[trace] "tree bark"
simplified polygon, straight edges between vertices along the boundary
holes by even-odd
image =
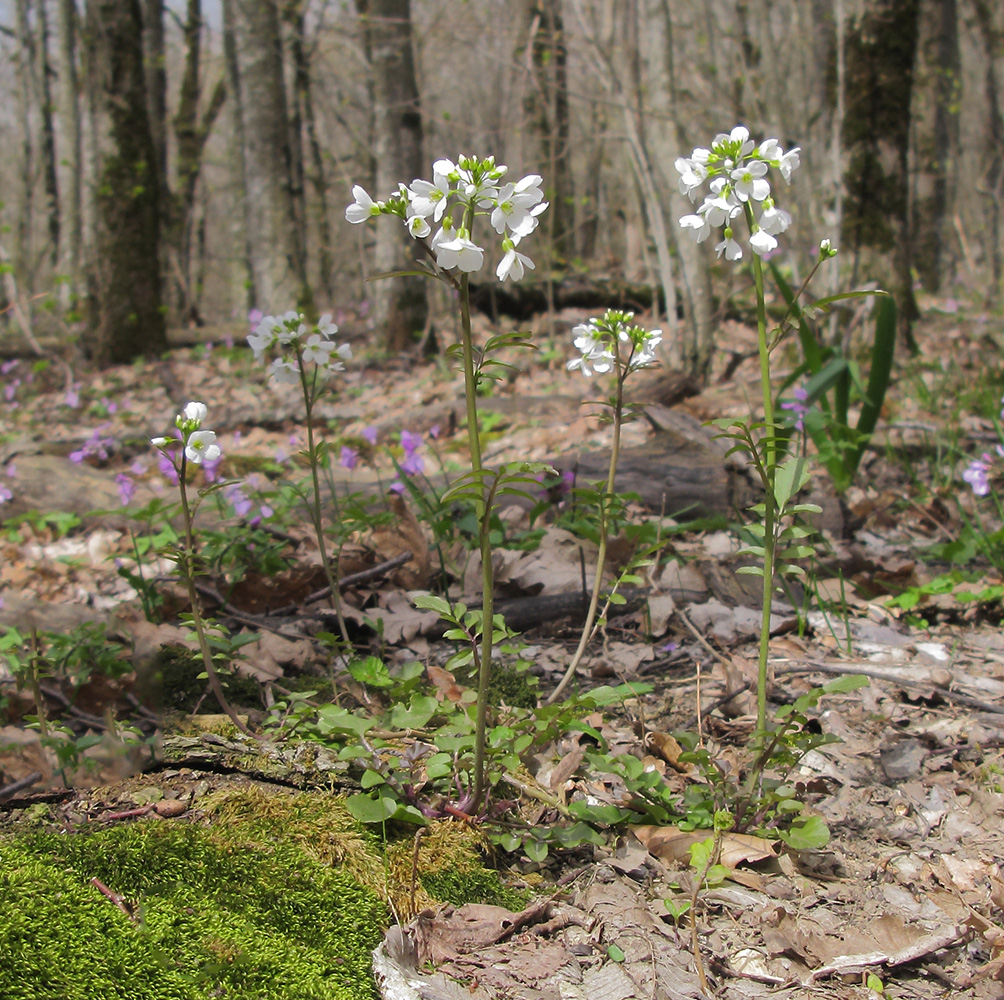
[[[373,99],[373,148],[375,163],[375,197],[384,198],[397,189],[397,185],[428,174],[423,163],[422,144],[423,130],[413,52],[410,0],[357,0],[357,10],[362,19],[370,58]],[[373,283],[374,317],[387,352],[399,352],[413,345],[425,325],[428,307],[425,279],[410,276],[381,279]],[[375,264],[378,274],[410,267],[415,259],[415,247],[404,226],[388,220],[387,224],[375,227]]]
[[[92,357],[101,365],[127,363],[137,356],[161,353],[167,348],[165,324],[161,307],[160,248],[160,183],[157,171],[157,156],[149,121],[142,46],[142,22],[139,0],[91,0],[88,6],[90,86],[104,98],[104,127],[98,154],[100,166],[96,197],[97,231],[92,285],[96,294],[96,308],[84,341]]]
[[[167,174],[167,82],[163,0],[141,0],[144,62],[144,68],[150,129],[155,149],[158,176],[166,182]]]
[[[962,86],[957,7],[956,0],[938,0],[922,6],[922,38],[920,46],[923,58],[918,84],[924,91],[921,111],[914,129],[917,139],[917,163],[916,195],[912,206],[916,269],[926,290],[937,293],[945,281],[951,282],[953,275],[943,273],[946,268],[952,269],[952,256],[947,250],[954,244],[951,221],[954,213],[954,186],[959,145],[959,110]]]
[[[49,258],[54,272],[58,269],[61,235],[61,222],[53,113],[53,104],[50,82],[51,67],[49,59],[49,23],[45,0],[41,0],[37,7],[39,56],[37,70],[38,96],[41,119],[40,126],[40,152],[45,198],[45,206],[49,244]]]
[[[81,194],[82,156],[82,136],[77,63],[77,45],[78,15],[75,0],[58,0],[57,36],[60,61],[59,86],[59,111],[66,142],[61,158],[65,166],[63,189],[65,202],[63,234],[59,267],[63,274],[67,291],[66,304],[73,308],[79,287],[83,231]]]
[[[241,119],[245,221],[252,274],[253,305],[261,310],[281,313],[292,307],[311,311],[312,295],[307,276],[307,265],[294,204],[288,112],[284,79],[282,41],[278,14],[274,0],[227,0],[233,28],[236,70],[239,80],[238,100]]]
[[[570,119],[567,64],[568,56],[561,0],[524,0],[521,36],[524,47],[515,54],[524,65],[528,79],[523,98],[524,123],[531,141],[524,154],[525,164],[545,175],[545,188],[550,204],[546,222],[551,234],[552,254],[560,261],[575,255],[575,200],[570,158]]]
[[[183,32],[185,44],[185,64],[179,92],[178,107],[173,124],[176,142],[176,166],[177,188],[170,200],[170,220],[168,237],[175,259],[173,268],[176,305],[181,316],[191,322],[198,321],[200,314],[199,297],[194,290],[192,273],[193,227],[197,186],[201,171],[205,144],[226,98],[226,86],[223,78],[218,81],[209,100],[208,106],[200,120],[199,107],[202,94],[201,45],[203,25],[201,0],[188,0]]]
[[[852,248],[857,262],[864,247],[893,255],[892,290],[897,299],[901,339],[911,351],[917,350],[912,328],[918,313],[912,286],[913,244],[910,222],[910,199],[909,154],[914,71],[917,53],[920,0],[867,0],[863,13],[848,33],[846,60],[846,118],[844,124],[844,143],[849,162],[845,175],[847,196],[844,203],[843,244]]]

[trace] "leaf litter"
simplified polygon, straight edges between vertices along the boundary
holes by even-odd
[[[726,835],[721,860],[729,877],[700,891],[696,915],[678,911],[694,887],[688,847],[700,833],[640,826],[613,843],[582,848],[544,865],[517,858],[513,870],[535,880],[544,895],[521,914],[475,907],[428,911],[389,934],[375,965],[382,978],[427,997],[668,998],[701,996],[690,947],[692,918],[718,996],[876,996],[876,982],[892,997],[995,997],[1004,994],[1004,880],[1001,868],[1004,805],[1004,643],[982,604],[960,597],[1001,583],[992,569],[980,581],[925,593],[923,587],[943,570],[917,554],[926,543],[957,537],[958,514],[933,491],[913,501],[903,468],[875,449],[848,500],[849,520],[837,534],[816,592],[841,610],[800,615],[797,603],[776,618],[771,701],[783,705],[836,673],[865,673],[869,687],[822,702],[817,724],[843,741],[809,753],[796,776],[804,800],[831,828],[826,847],[793,854],[776,842]],[[132,558],[128,520],[117,506],[114,474],[136,459],[151,461],[146,443],[190,397],[212,400],[224,451],[237,461],[293,454],[304,438],[296,397],[286,388],[256,384],[238,353],[179,348],[168,361],[98,374],[89,383],[90,423],[64,405],[56,389],[21,401],[0,454],[0,479],[15,494],[4,515],[61,510],[81,519],[67,534],[51,521],[25,521],[5,538],[0,579],[0,624],[66,630],[83,621],[102,621],[127,648],[134,669],[101,695],[121,719],[137,712],[138,675],[161,646],[191,644],[174,625],[151,625],[135,612],[137,594],[114,569]],[[611,716],[590,718],[616,752],[632,754],[682,787],[695,777],[680,761],[673,730],[694,729],[726,760],[749,734],[757,606],[731,584],[735,536],[722,530],[672,536],[663,570],[647,579],[649,611],[612,612],[586,663],[586,676],[652,680],[656,687]],[[346,615],[359,628],[380,617],[388,657],[420,657],[442,699],[462,698],[462,685],[442,665],[445,649],[434,613],[414,609],[411,591],[427,587],[434,569],[427,528],[404,497],[386,527],[361,538],[344,570],[364,573],[411,552],[400,572],[375,577],[345,592]],[[323,605],[303,603],[319,582],[311,539],[303,532],[292,549],[288,577],[240,580],[217,613],[240,612],[264,630],[248,652],[248,671],[266,690],[316,663],[315,631]],[[497,413],[531,413],[532,430],[511,415],[490,449],[496,459],[516,454],[573,468],[582,449],[602,455],[608,433],[579,404],[593,394],[548,364],[536,364],[496,392]],[[362,367],[346,374],[341,395],[324,403],[321,417],[339,420],[346,441],[373,425],[385,445],[402,429],[426,431],[456,414],[457,379],[439,366],[410,364]],[[509,597],[574,595],[590,575],[594,548],[549,527],[536,551],[500,550],[500,588]],[[626,790],[612,776],[590,773],[582,744],[567,738],[531,761],[543,791],[565,805],[581,797],[616,806]],[[33,708],[8,671],[0,678],[10,702],[1,732],[0,789],[38,773],[35,789],[58,784],[52,759],[20,719]],[[757,373],[746,363],[731,378],[669,411],[703,419],[744,412],[744,387]],[[574,629],[546,621],[526,637],[544,691],[561,675]],[[899,418],[879,430],[891,447],[920,448],[940,427],[929,417],[918,432],[915,400],[892,392]],[[73,465],[66,457],[100,423],[120,444],[107,462]],[[381,491],[396,471],[378,451],[368,473],[342,477],[349,487]],[[92,754],[98,770],[78,777],[80,787],[117,780],[123,764],[100,745]],[[925,623],[885,600],[896,586],[915,586]],[[958,352],[957,330],[930,330],[931,351]],[[170,495],[151,472],[140,480],[137,501]],[[638,421],[627,444],[641,449],[660,438]],[[523,810],[543,825],[557,816],[544,800]],[[453,576],[463,583],[476,575],[470,558]],[[964,429],[976,437],[993,428],[972,420]],[[272,617],[272,609],[292,602],[298,611]],[[92,722],[99,731],[103,707],[95,701]],[[432,957],[444,961],[438,974],[423,966]],[[114,413],[102,412],[101,399],[119,401]]]

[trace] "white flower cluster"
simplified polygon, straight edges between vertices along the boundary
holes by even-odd
[[[501,182],[508,169],[505,165],[495,165],[494,157],[482,158],[461,156],[456,164],[448,159],[439,159],[433,163],[433,180],[415,179],[409,187],[401,183],[398,191],[386,201],[375,202],[359,184],[352,188],[354,203],[347,207],[345,217],[350,223],[358,224],[385,213],[401,216],[413,238],[425,239],[432,235],[428,245],[435,252],[437,265],[444,270],[456,269],[469,274],[483,266],[485,249],[474,242],[469,228],[476,214],[490,214],[490,224],[501,239],[501,259],[496,269],[498,280],[520,280],[527,269],[534,269],[534,261],[516,249],[521,240],[536,229],[540,215],[548,206],[541,189],[542,177],[532,173],[515,182]],[[433,235],[433,224],[439,226]]]
[[[625,374],[656,363],[655,350],[662,341],[662,330],[647,331],[633,323],[634,313],[615,310],[608,310],[601,319],[594,318],[573,328],[574,346],[581,353],[581,357],[572,359],[567,365],[568,370],[579,370],[588,378],[595,372],[604,373],[615,369]]]
[[[271,362],[268,375],[280,383],[293,384],[300,382],[301,363],[312,363],[326,372],[344,371],[344,361],[351,359],[352,354],[350,344],[339,345],[332,339],[338,331],[329,314],[323,314],[316,325],[307,326],[302,315],[292,310],[278,317],[264,316],[247,339],[254,352],[255,360],[260,363],[272,348],[278,346],[280,355]]]
[[[209,410],[204,403],[192,401],[187,404],[182,414],[176,415],[175,424],[181,434],[181,439],[162,437],[151,438],[152,445],[162,450],[175,446],[180,443],[184,444],[185,458],[195,464],[201,464],[205,461],[214,462],[220,457],[221,452],[216,440],[216,432],[200,430]]]
[[[792,171],[799,166],[799,146],[785,152],[776,139],[768,138],[756,146],[745,126],[738,125],[728,134],[719,134],[708,149],[697,147],[689,158],[681,157],[676,160],[680,191],[694,201],[699,188],[708,180],[710,192],[695,214],[683,216],[679,225],[690,230],[698,243],[704,241],[714,229],[724,226],[723,239],[715,248],[719,257],[724,253],[727,261],[742,259],[743,251],[731,227],[731,220],[749,208],[752,216],[750,247],[760,256],[777,247],[776,236],[784,232],[791,223],[791,215],[775,206],[767,178],[768,166],[778,169],[786,182],[790,183]],[[754,203],[761,205],[759,218],[752,210]]]

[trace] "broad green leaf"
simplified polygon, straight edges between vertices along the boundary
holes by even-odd
[[[866,687],[870,684],[869,678],[860,674],[853,674],[840,677],[823,685],[822,692],[829,693],[845,693]]]
[[[545,841],[539,840],[530,840],[525,844],[524,849],[528,857],[533,861],[538,863],[544,861],[548,855],[549,851],[548,845]]]
[[[431,594],[417,595],[413,600],[415,607],[421,610],[429,610],[434,611],[440,616],[449,620],[454,620],[453,612],[448,602],[442,598]]]
[[[826,846],[830,839],[830,831],[821,817],[813,815],[806,818],[804,822],[793,826],[788,830],[779,830],[778,835],[788,846],[795,850],[819,849]]]
[[[364,772],[360,780],[361,787],[365,789],[369,789],[386,783],[384,777],[380,773],[368,768]]]
[[[348,671],[355,680],[369,687],[387,687],[392,685],[393,681],[389,675],[386,665],[378,657],[370,656],[363,660],[353,662],[348,665]]]
[[[435,698],[429,695],[421,695],[417,694],[412,697],[409,707],[399,704],[394,706],[391,712],[390,720],[392,728],[405,729],[419,729],[424,727],[439,710],[439,704]]]
[[[364,823],[381,823],[393,817],[398,808],[398,801],[389,796],[381,797],[360,793],[356,793],[346,798],[346,806],[353,817]]]

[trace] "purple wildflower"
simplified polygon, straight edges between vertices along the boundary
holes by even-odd
[[[339,462],[342,467],[350,471],[356,468],[359,458],[359,454],[358,450],[345,444],[341,449]]]
[[[378,431],[375,426],[368,426],[361,431],[361,437],[371,445],[375,445],[377,441]]]
[[[435,424],[430,427],[428,432],[430,437],[435,440],[438,439],[440,432],[440,426],[437,424]]]
[[[401,469],[409,476],[419,475],[423,472],[425,467],[423,458],[413,451],[407,453],[400,465]]]
[[[67,391],[64,397],[64,405],[70,408],[77,408],[80,404],[79,383],[73,383]]]
[[[794,388],[792,392],[794,399],[786,401],[781,403],[781,409],[789,411],[795,419],[794,428],[800,432],[804,430],[804,419],[809,409],[808,400],[809,392],[804,386],[800,385]]]
[[[220,467],[224,456],[220,455],[216,459],[210,460],[205,460],[203,463],[204,475],[207,483],[211,484],[220,480]]]
[[[160,473],[167,481],[173,485],[177,485],[179,481],[179,477],[178,472],[169,456],[163,452],[159,452],[157,465]]]
[[[981,497],[989,494],[990,488],[988,476],[992,466],[992,459],[988,453],[983,453],[980,459],[974,459],[962,474],[963,480],[971,485],[974,494]]]
[[[5,376],[17,368],[19,361],[18,359],[12,359],[0,364],[0,375]]]
[[[10,478],[17,478],[16,464],[12,461],[7,464],[5,470],[5,474]]]
[[[396,480],[389,485],[389,491],[394,493],[401,494],[405,493],[405,488],[403,482]]]
[[[4,485],[0,483],[0,505],[12,499],[13,495],[10,489]]]
[[[411,432],[407,430],[402,430],[400,436],[400,443],[407,456],[412,454],[422,445],[422,435]]]
[[[121,472],[116,475],[115,480],[119,491],[120,501],[122,506],[127,506],[131,501],[136,491],[136,484],[132,478],[124,473]]]

